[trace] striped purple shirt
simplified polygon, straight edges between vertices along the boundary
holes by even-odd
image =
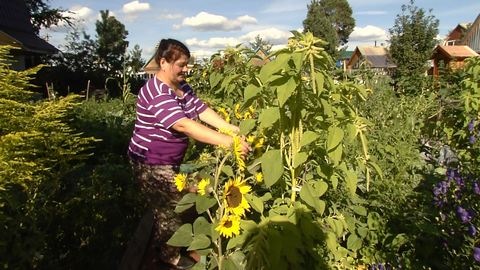
[[[179,165],[183,158],[188,145],[188,138],[185,134],[175,131],[172,127],[175,123],[184,118],[197,119],[199,114],[207,109],[207,105],[202,102],[194,93],[190,86],[184,81],[180,87],[184,92],[184,97],[178,97],[173,89],[161,81],[156,76],[147,81],[145,85],[140,89],[137,100],[135,128],[129,146],[129,156],[135,160],[146,164],[159,165]]]

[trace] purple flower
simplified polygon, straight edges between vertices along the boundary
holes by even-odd
[[[480,262],[480,249],[479,247],[475,247],[473,250],[473,254],[474,258],[477,262]]]
[[[475,122],[473,118],[469,123],[468,125],[468,129],[471,133],[474,129],[474,126]]]
[[[473,182],[473,190],[475,194],[480,195],[480,187],[478,183],[479,182],[474,181],[476,182]]]
[[[476,140],[475,136],[473,135],[471,135],[469,139],[470,144],[474,144]]]
[[[458,206],[456,210],[457,216],[461,221],[463,223],[467,223],[471,220],[472,216],[471,213],[470,213],[462,207],[460,206]]]
[[[477,234],[477,230],[475,226],[472,224],[470,224],[468,231],[469,235],[471,236],[475,236]]]

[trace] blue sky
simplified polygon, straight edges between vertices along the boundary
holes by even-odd
[[[158,41],[162,38],[175,38],[184,42],[197,57],[204,57],[226,47],[251,41],[258,35],[278,47],[286,44],[291,30],[302,30],[302,23],[306,16],[308,3],[312,0],[243,0],[239,1],[219,0],[179,0],[173,1],[153,0],[49,0],[50,7],[60,8],[74,12],[70,14],[87,33],[95,37],[95,22],[99,17],[99,11],[108,9],[120,21],[124,24],[129,33],[127,38],[132,49],[135,44],[140,44],[145,59],[150,58]],[[396,15],[401,13],[401,4],[408,4],[409,0],[349,0],[357,26],[350,36],[349,50],[353,50],[358,45],[369,45],[386,43],[389,28],[393,26]],[[440,21],[439,34],[442,38],[459,23],[473,22],[480,12],[480,0],[416,0],[415,5],[428,11],[432,8],[432,14]],[[61,49],[69,27],[55,27],[40,33],[44,37],[48,35],[48,41]]]

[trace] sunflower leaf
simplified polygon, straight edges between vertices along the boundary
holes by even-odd
[[[184,224],[178,229],[168,241],[167,244],[171,246],[182,247],[187,247],[191,244],[193,239],[192,234],[192,225],[190,224]]]
[[[195,250],[204,249],[210,246],[211,243],[210,238],[203,234],[199,234],[194,236],[192,241],[190,245],[187,250]]]
[[[201,214],[217,203],[217,201],[213,198],[205,196],[197,196],[196,199],[195,203],[198,214]]]
[[[280,178],[283,174],[284,168],[281,154],[280,150],[270,150],[262,155],[262,162],[261,166],[265,181],[266,186],[269,187],[276,183]]]
[[[210,235],[211,235],[211,225],[207,220],[205,217],[199,216],[195,221],[193,225],[193,231],[195,235],[201,234]]]
[[[176,212],[174,213],[181,213],[193,206],[195,202],[195,200],[197,196],[195,193],[188,193],[178,202],[174,211]]]
[[[246,194],[245,197],[250,205],[252,206],[254,210],[260,213],[263,213],[264,208],[263,201],[258,197],[252,194]]]

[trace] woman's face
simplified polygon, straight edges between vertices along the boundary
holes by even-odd
[[[164,60],[165,68],[165,74],[170,81],[172,83],[176,85],[185,80],[186,78],[188,59],[186,55],[182,55],[179,59],[170,63],[166,62],[165,58]]]

